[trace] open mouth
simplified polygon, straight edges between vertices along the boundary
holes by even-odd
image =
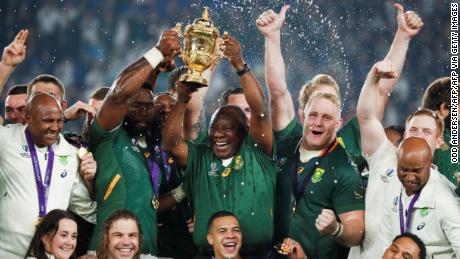
[[[123,257],[127,257],[131,256],[134,251],[134,248],[119,248],[115,249],[118,251],[119,256]]]
[[[237,248],[237,243],[235,242],[225,242],[227,243],[223,243],[223,245],[225,253],[230,254],[235,253]]]
[[[229,143],[227,142],[215,142],[215,147],[217,151],[224,151],[229,147]]]
[[[322,134],[323,132],[322,131],[318,131],[312,130],[312,134],[316,136],[318,136]]]

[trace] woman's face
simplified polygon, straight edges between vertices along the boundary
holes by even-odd
[[[52,255],[57,259],[68,259],[73,253],[76,247],[77,237],[77,226],[76,222],[70,219],[63,218],[59,222],[58,229],[53,237],[50,233],[50,235],[46,235],[43,239],[44,244],[46,252]]]

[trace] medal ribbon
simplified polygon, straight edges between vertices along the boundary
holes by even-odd
[[[43,184],[37,153],[28,128],[26,128],[25,133],[26,138],[29,150],[31,157],[32,164],[34,172],[37,189],[39,206],[39,217],[41,218],[46,215],[46,207],[48,194],[52,173],[54,161],[54,152],[52,146],[48,146],[48,161],[45,176],[45,180]]]
[[[416,202],[419,198],[421,191],[416,192],[413,198],[409,204],[407,211],[406,218],[405,216],[406,219],[404,220],[402,200],[402,190],[399,197],[399,210],[400,226],[400,230],[401,234],[407,232],[410,226],[412,211],[413,213],[413,208]]]

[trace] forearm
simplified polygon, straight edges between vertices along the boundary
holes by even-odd
[[[203,105],[205,96],[208,90],[208,87],[202,87],[198,89],[198,91],[193,93],[190,101],[187,105],[187,108],[185,112],[184,125],[184,138],[188,140],[193,140],[197,137],[200,130],[201,120],[205,119],[202,117]]]
[[[13,66],[5,65],[4,63],[0,62],[0,93],[1,93],[7,81],[14,70],[14,68]]]
[[[393,41],[389,51],[385,59],[391,61],[394,66],[394,71],[398,74],[398,78],[386,79],[381,79],[380,83],[381,85],[379,94],[380,96],[377,102],[375,114],[379,121],[382,121],[384,114],[385,108],[392,90],[395,86],[400,75],[401,75],[405,60],[411,38],[404,33],[399,30],[396,33]]]
[[[364,219],[361,220],[357,219],[353,219],[355,220],[350,220],[342,223],[343,233],[337,237],[336,236],[335,240],[343,245],[348,247],[360,245],[362,243],[364,236]]]
[[[284,128],[295,116],[294,105],[286,84],[285,75],[285,67],[283,58],[281,53],[280,40],[279,34],[265,39],[265,76],[269,94],[273,129],[280,130]]]
[[[187,103],[181,102],[180,103],[179,99],[175,105],[173,110],[169,116],[162,130],[162,145],[166,151],[174,154],[174,148],[178,143],[179,141],[183,142],[184,140],[182,136],[183,130],[184,115],[186,109]]]
[[[152,65],[143,57],[137,61],[124,69],[117,77],[114,82],[111,90],[109,94],[109,98],[115,102],[121,105],[125,104],[128,98],[129,98],[136,92],[140,89],[142,85],[153,71]]]
[[[360,123],[365,123],[375,118],[377,113],[377,109],[375,104],[379,102],[379,92],[378,88],[374,84],[374,82],[370,82],[373,80],[369,74],[364,84],[359,97],[357,107],[357,116]],[[368,73],[373,73],[372,71]]]
[[[240,76],[240,83],[242,87],[245,98],[251,110],[252,114],[257,115],[263,114],[267,115],[267,108],[263,91],[258,81],[252,72],[248,72]]]

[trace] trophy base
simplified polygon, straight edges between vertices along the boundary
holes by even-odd
[[[190,73],[184,73],[179,79],[180,82],[190,85],[190,87],[195,88],[207,87],[208,85],[208,81],[205,79],[199,74],[193,74],[195,73],[188,74]]]

